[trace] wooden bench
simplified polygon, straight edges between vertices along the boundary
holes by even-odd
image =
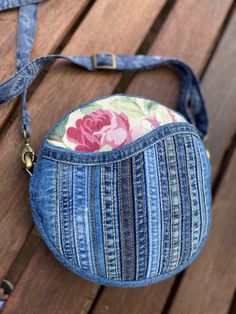
[[[0,148],[1,177],[0,204],[0,280],[8,278],[15,286],[3,309],[4,314],[38,313],[42,314],[65,313],[171,313],[175,314],[204,313],[211,314],[236,313],[236,299],[235,295],[236,281],[236,211],[235,200],[236,172],[235,134],[236,126],[236,52],[235,39],[236,19],[235,2],[231,0],[184,0],[180,1],[166,0],[105,0],[83,0],[79,1],[51,0],[39,5],[39,25],[32,57],[55,52],[71,55],[99,52],[130,53],[129,54],[142,53],[176,57],[184,60],[198,73],[201,78],[210,118],[210,133],[207,145],[211,152],[213,193],[213,221],[211,233],[204,249],[196,261],[186,270],[177,276],[151,286],[133,289],[103,287],[81,279],[61,266],[55,259],[37,235],[32,220],[28,197],[28,177],[22,169],[20,158],[23,143],[20,132],[20,110],[18,101],[12,101],[10,105],[0,107],[0,125],[1,129]],[[32,118],[32,142],[36,150],[47,130],[64,114],[76,105],[81,104],[93,98],[119,91],[155,99],[174,108],[179,90],[178,81],[172,73],[165,69],[130,75],[114,73],[88,73],[68,65],[56,62],[41,73],[36,85],[31,88],[29,99],[29,108]],[[0,81],[6,78],[15,70],[15,48],[17,17],[17,10],[0,13]]]

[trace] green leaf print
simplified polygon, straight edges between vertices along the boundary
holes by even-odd
[[[63,142],[62,139],[62,137],[58,136],[58,134],[53,131],[49,134],[48,138],[49,140],[57,142]]]
[[[59,124],[53,131],[53,133],[56,133],[59,137],[63,137],[66,131],[66,124],[69,118],[69,115],[67,115]],[[50,135],[51,137],[51,134]]]
[[[112,101],[111,102],[111,106],[112,106],[121,112],[123,112],[127,114],[127,116],[138,117],[140,117],[144,115],[144,114],[141,107],[140,106],[134,99],[127,97],[120,97],[122,98],[117,98]]]
[[[157,109],[159,104],[157,102],[148,100],[145,100],[144,102],[144,106],[150,115],[151,117],[155,112],[156,114]]]
[[[92,103],[80,108],[80,111],[85,115],[89,114],[97,110],[102,109],[104,108],[99,104],[95,103]]]

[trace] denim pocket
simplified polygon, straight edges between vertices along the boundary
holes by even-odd
[[[52,154],[42,147],[31,180],[31,200],[35,222],[46,242],[55,255],[64,265],[83,277],[105,284],[123,286],[140,286],[164,279],[182,270],[198,255],[207,237],[211,219],[210,164],[201,139],[193,132],[185,132],[179,125],[173,133],[169,126],[163,137],[159,138],[150,145],[145,138],[136,147],[131,144],[123,154],[124,149],[114,153],[114,162],[110,152],[95,162],[92,156],[86,157],[91,159],[86,163],[85,159],[80,162],[80,154],[73,153],[67,155],[59,149]]]

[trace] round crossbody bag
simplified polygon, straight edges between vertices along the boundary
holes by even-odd
[[[25,141],[22,158],[25,168],[30,176],[30,198],[33,220],[42,238],[57,260],[71,271],[86,279],[105,285],[125,287],[136,287],[151,284],[172,276],[181,271],[195,259],[201,250],[207,238],[211,223],[211,168],[204,142],[207,134],[208,124],[206,109],[198,79],[188,65],[177,59],[154,56],[99,54],[92,56],[75,56],[49,55],[38,58],[30,62],[29,58],[34,38],[37,7],[37,0],[3,1],[0,5],[0,10],[20,6],[17,46],[17,72],[0,85],[0,104],[20,95],[22,100],[22,131]],[[49,62],[61,58],[87,70],[130,71],[150,70],[162,66],[167,66],[176,72],[181,82],[181,90],[178,102],[178,112],[163,106],[154,100],[122,94],[113,95],[89,101],[68,113],[48,131],[36,156],[30,144],[30,120],[26,102],[27,90],[42,67]]]

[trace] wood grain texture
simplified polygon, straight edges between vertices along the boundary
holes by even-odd
[[[159,54],[160,50],[162,55],[173,55],[185,60],[199,73],[207,61],[209,53],[214,42],[230,3],[229,1],[223,8],[221,1],[187,1],[179,1],[171,12],[151,48],[149,54]],[[100,314],[103,313],[126,313],[127,307],[130,313],[144,313],[144,308],[146,313],[161,313],[175,278],[171,278],[167,281],[163,282],[145,288],[141,288],[135,291],[135,300],[133,296],[133,290],[116,288],[104,288],[104,289],[92,313]],[[173,98],[178,94],[178,83],[173,74],[169,72],[161,70],[137,74],[131,83],[128,89],[128,94],[144,95],[154,99],[161,99],[164,104],[174,104]],[[206,18],[208,21],[208,25],[214,26],[214,31],[211,30],[207,35],[205,32],[206,28],[205,23]],[[201,62],[196,57],[196,51],[198,52]],[[124,300],[124,302],[116,302],[120,299]],[[156,297],[153,297],[154,290]],[[219,16],[216,20],[216,14]],[[184,25],[181,21],[185,21]],[[203,36],[207,37],[207,41]]]
[[[219,33],[227,13],[233,2],[232,0],[223,1],[219,0],[196,1],[192,0],[183,0],[177,2],[170,13],[169,17],[159,33],[148,54],[153,55],[160,54],[158,55],[176,57],[183,60],[191,66],[197,73],[201,73],[208,59],[210,53]],[[175,107],[178,91],[178,83],[173,73],[164,69],[162,70],[152,71],[145,73],[139,73],[129,87],[129,92],[135,94],[141,94],[150,98],[157,99],[161,102],[172,107]]]
[[[71,26],[79,16],[86,5],[88,4],[89,0],[84,0],[78,1],[74,0],[70,1],[64,0],[56,1],[58,0],[51,0],[38,4],[38,16],[37,29],[34,47],[32,51],[32,59],[33,59],[39,56],[52,53],[58,46],[69,30]],[[16,69],[16,39],[18,19],[18,9],[0,12],[0,58],[1,62],[0,73],[0,81],[7,79]],[[2,128],[10,113],[16,101],[12,101],[11,104],[1,107],[0,124],[0,128]]]
[[[104,287],[104,288],[91,313],[107,314],[114,313],[124,314],[129,313],[141,314],[145,313],[161,313],[163,309],[163,306],[170,291],[171,287],[173,283],[173,278],[169,279],[161,282],[150,286],[138,288],[118,288]]]
[[[177,314],[179,313],[184,314],[190,313],[194,314],[198,313],[217,314],[227,314],[233,297],[236,283],[236,243],[235,239],[236,229],[235,191],[236,181],[236,152],[235,152],[225,176],[222,182],[214,203],[213,210],[213,220],[211,233],[204,249],[196,261],[189,267],[176,296],[172,307],[170,313]]]
[[[162,7],[166,1],[146,0],[129,1],[123,0],[118,2],[101,0],[96,2],[63,52],[65,54],[84,54],[96,51],[111,51],[135,53]],[[1,240],[0,259],[0,277],[4,276],[26,238],[29,231],[32,226],[32,222],[28,197],[28,178],[22,169],[20,158],[22,143],[20,132],[20,118],[17,118],[8,130],[0,144],[2,153],[0,157],[1,170],[1,176],[4,186],[1,190],[0,235]],[[120,75],[104,73],[90,73],[57,63],[49,72],[32,97],[29,104],[29,109],[32,116],[33,126],[33,134],[32,143],[37,148],[47,130],[66,112],[71,109],[79,102],[87,101],[93,97],[111,93],[119,80]],[[48,266],[48,277],[54,271]],[[12,167],[4,167],[6,161],[10,163]],[[58,297],[65,297],[65,289]],[[30,307],[32,299],[27,299]],[[63,268],[62,276],[67,271]],[[78,283],[80,287],[80,281],[78,277]],[[135,33],[138,28],[139,32]]]
[[[68,314],[73,313],[87,313],[87,311],[98,290],[99,286],[77,277],[76,275],[64,269],[53,257],[47,248],[41,243],[25,271],[22,275],[20,280],[13,292],[3,311],[3,314],[32,314],[49,313],[51,314],[64,313]]]
[[[211,154],[211,159],[213,167],[213,180],[220,169],[219,168],[222,158],[236,131],[236,77],[235,73],[236,65],[236,46],[235,41],[236,19],[236,9],[234,9],[234,13],[216,51],[204,77],[203,82],[203,90],[206,97],[210,123],[208,144]]]

